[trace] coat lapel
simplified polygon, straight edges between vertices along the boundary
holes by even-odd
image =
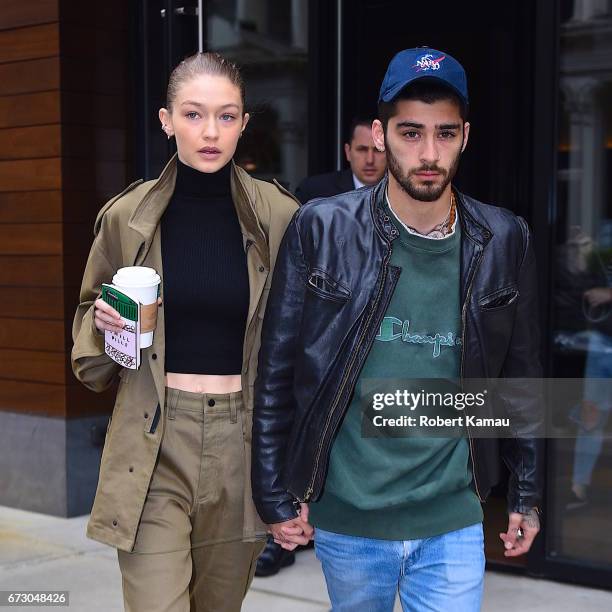
[[[260,300],[270,266],[269,250],[266,235],[255,211],[256,194],[254,182],[244,171],[233,164],[232,169],[232,196],[236,209],[243,237],[243,243],[247,258],[247,265],[249,281],[249,311],[247,321],[247,331],[250,326]]]

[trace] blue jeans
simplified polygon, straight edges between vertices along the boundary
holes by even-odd
[[[472,612],[480,610],[483,589],[485,561],[482,522],[468,527],[426,539],[398,541],[364,538],[334,533],[317,528],[315,532],[315,552],[322,565],[333,612],[392,612],[398,590],[404,612],[449,612]]]

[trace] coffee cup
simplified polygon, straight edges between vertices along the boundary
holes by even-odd
[[[141,303],[141,317],[140,326],[141,330],[140,341],[140,348],[151,347],[153,340],[153,331],[156,327],[158,306],[157,301],[159,293],[160,277],[152,268],[140,266],[131,266],[119,269],[113,277],[112,282],[118,289],[125,290],[128,294]]]

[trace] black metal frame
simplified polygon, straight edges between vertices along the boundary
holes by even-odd
[[[309,49],[308,126],[308,174],[311,175],[329,171],[335,167],[336,155],[333,144],[337,128],[336,119],[337,23],[337,1],[311,0],[309,4],[308,27]]]
[[[534,247],[538,265],[538,273],[541,281],[540,304],[540,318],[544,332],[541,339],[544,370],[546,376],[552,375],[552,356],[548,337],[552,328],[552,298],[554,279],[553,257],[554,243],[554,229],[556,217],[556,173],[558,81],[559,46],[559,9],[558,0],[540,0],[536,5],[536,44],[533,52],[535,60],[532,137],[532,200],[535,204],[532,208],[530,219],[534,237]],[[527,569],[530,574],[561,579],[547,561],[547,543],[550,533],[547,522],[547,502],[550,492],[548,486],[550,471],[549,453],[551,446],[545,438],[544,446],[546,473],[544,499],[541,521],[541,531],[529,556]]]

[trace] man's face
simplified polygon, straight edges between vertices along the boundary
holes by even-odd
[[[414,100],[399,100],[396,105],[396,113],[388,122],[386,134],[384,134],[380,122],[376,121],[374,127],[374,137],[379,148],[385,148],[390,172],[405,192],[415,200],[430,202],[438,200],[454,177],[458,167],[460,155],[467,144],[469,132],[469,123],[464,123],[460,115],[459,108],[450,100],[442,100],[429,104]]]
[[[364,125],[358,125],[355,129],[351,142],[344,145],[346,158],[350,165],[352,171],[359,181],[367,185],[372,185],[378,182],[382,177],[386,168],[386,160],[384,152],[378,150],[375,146],[372,136],[371,128]]]

